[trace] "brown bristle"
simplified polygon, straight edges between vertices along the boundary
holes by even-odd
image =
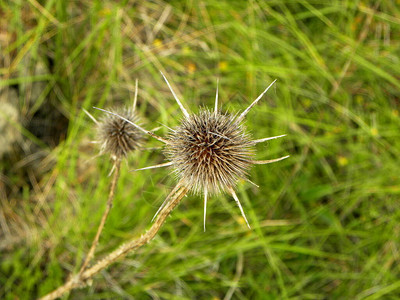
[[[251,160],[255,152],[255,144],[252,142],[243,125],[234,115],[211,112],[206,109],[202,109],[199,113],[183,119],[180,125],[169,134],[165,150],[165,154],[171,162],[178,177],[182,180],[184,185],[193,189],[196,193],[200,193],[205,190],[211,193],[216,193],[227,190],[233,186],[236,186],[238,179],[245,179],[247,176],[247,172],[252,163]]]
[[[120,118],[114,115],[107,114],[99,121],[98,134],[101,145],[101,151],[105,153],[106,152],[111,154],[113,158],[121,158],[126,156],[130,152],[140,147],[143,137],[143,133],[131,124]],[[138,119],[131,109],[123,109],[119,111],[115,111],[115,113],[134,123],[137,123]]]

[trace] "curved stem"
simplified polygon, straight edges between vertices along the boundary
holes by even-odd
[[[174,208],[179,204],[181,199],[187,194],[188,190],[186,187],[181,186],[171,198],[170,200],[160,212],[155,221],[148,231],[136,239],[134,239],[120,246],[120,247],[109,254],[104,258],[98,261],[91,267],[87,269],[81,274],[74,276],[70,279],[62,286],[41,298],[39,300],[51,300],[60,297],[65,293],[73,289],[84,285],[87,280],[91,278],[96,274],[107,267],[121,257],[122,257],[131,251],[139,248],[150,242],[155,236],[162,226],[166,219]]]
[[[117,183],[119,178],[121,161],[120,159],[117,159],[115,163],[115,167],[113,179],[111,184],[110,191],[108,197],[106,208],[104,212],[100,223],[97,232],[93,241],[91,247],[81,268],[78,274],[82,274],[93,257],[95,252],[95,250],[98,244],[100,236],[104,227],[106,220],[110,211],[112,207]]]

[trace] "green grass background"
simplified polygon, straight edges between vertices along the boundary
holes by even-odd
[[[400,299],[399,209],[400,97],[400,1],[305,1],[301,0],[243,1],[214,0],[200,1],[92,1],[18,0],[1,2],[2,33],[12,38],[0,51],[9,61],[1,69],[0,86],[18,87],[42,85],[41,93],[35,100],[20,91],[18,105],[25,114],[32,115],[49,102],[69,121],[66,137],[55,148],[44,145],[25,130],[24,134],[45,151],[55,164],[40,180],[9,178],[7,184],[18,187],[2,200],[0,271],[0,299],[32,299],[45,294],[62,284],[72,272],[77,272],[89,248],[104,209],[111,178],[107,176],[112,166],[108,155],[98,156],[94,123],[84,114],[83,107],[98,118],[103,114],[91,108],[132,104],[135,78],[139,80],[138,110],[144,127],[176,126],[182,115],[159,72],[165,72],[187,108],[195,112],[203,105],[212,107],[215,95],[216,79],[220,78],[220,101],[224,110],[235,112],[245,109],[273,79],[278,82],[248,115],[246,125],[255,139],[287,133],[287,137],[258,145],[257,159],[270,159],[290,154],[290,158],[276,164],[253,166],[250,177],[260,188],[241,181],[236,189],[253,230],[248,230],[233,199],[226,194],[209,199],[206,233],[202,229],[203,199],[190,194],[172,214],[156,238],[149,244],[95,276],[91,286],[72,291],[66,299]],[[161,163],[165,159],[159,149],[145,149],[131,154],[123,165],[113,208],[101,238],[96,257],[100,258],[123,242],[144,233],[157,209],[176,182],[168,169],[128,172],[133,169]],[[34,73],[38,62],[46,66],[44,74]],[[161,147],[160,142],[149,138],[146,147]],[[168,131],[163,127],[157,132],[162,135]]]

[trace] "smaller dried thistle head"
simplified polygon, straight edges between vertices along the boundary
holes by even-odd
[[[165,149],[165,154],[171,162],[177,177],[181,180],[183,185],[191,189],[198,194],[207,191],[212,194],[216,194],[222,191],[227,191],[236,185],[239,179],[245,179],[252,162],[251,158],[255,155],[255,145],[242,123],[235,115],[227,114],[223,114],[219,111],[212,112],[207,109],[201,109],[198,114],[191,114],[189,118],[184,118],[179,126],[172,131],[168,136],[168,142]]]
[[[105,114],[98,123],[98,138],[101,145],[101,153],[110,153],[113,159],[119,159],[125,157],[130,152],[140,147],[143,140],[143,133],[127,121],[128,120],[133,123],[138,123],[138,118],[132,108],[120,109],[112,110],[114,113],[126,119],[126,120],[111,114]]]

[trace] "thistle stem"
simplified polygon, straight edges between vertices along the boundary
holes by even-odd
[[[91,247],[81,268],[78,274],[82,274],[93,257],[97,246],[99,241],[100,236],[104,227],[106,220],[113,205],[113,201],[118,180],[120,174],[120,170],[121,160],[117,159],[115,163],[115,167],[114,174],[111,185],[110,190],[108,197],[106,208],[104,212],[96,234],[91,246]]]
[[[97,261],[93,266],[89,268],[68,280],[65,284],[61,286],[52,292],[39,299],[40,300],[51,300],[60,297],[67,292],[73,289],[81,286],[96,274],[107,267],[121,257],[122,257],[131,251],[139,248],[150,242],[155,236],[162,226],[166,219],[174,208],[178,205],[183,197],[187,194],[188,190],[186,187],[181,186],[170,199],[170,200],[160,212],[153,224],[147,232],[143,234],[138,238],[125,243],[102,259]]]

